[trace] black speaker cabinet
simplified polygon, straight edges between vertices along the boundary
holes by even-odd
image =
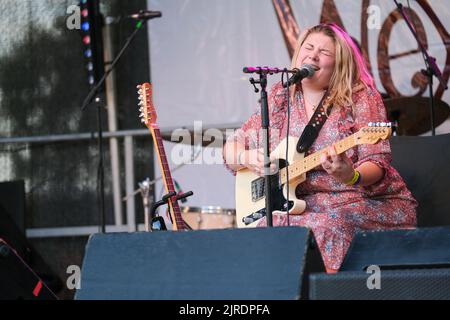
[[[20,258],[25,263],[40,277],[53,292],[59,292],[63,286],[63,282],[35,249],[28,241],[25,235],[17,226],[0,203],[0,239],[2,239],[5,244],[7,243]]]
[[[57,299],[55,295],[17,253],[11,246],[2,239],[0,239],[0,300],[53,300]]]
[[[354,238],[338,274],[314,274],[310,276],[310,299],[403,299],[407,300],[424,299],[450,299],[450,227],[436,227],[434,228],[420,228],[412,230],[399,230],[360,232]]]
[[[419,227],[450,226],[450,203],[448,200],[450,197],[450,166],[448,165],[450,161],[450,134],[443,134],[434,136],[395,136],[390,139],[393,159],[392,164],[399,172],[419,204],[417,211],[417,221]]]
[[[82,268],[81,287],[76,293],[76,299],[142,299],[191,300],[290,299],[307,298],[307,285],[305,281],[310,272],[325,271],[318,251],[314,246],[312,234],[309,229],[297,227],[267,228],[208,230],[142,233],[96,234],[89,239]]]
[[[442,269],[425,269],[381,270],[379,280],[379,287],[374,287],[374,283],[371,277],[375,274],[357,271],[346,271],[335,274],[327,274],[323,273],[310,275],[310,299],[313,300],[450,300],[450,269],[444,268]]]
[[[362,271],[371,265],[376,265],[385,270],[390,269],[433,268],[450,268],[450,227],[434,227],[432,228],[420,228],[409,230],[397,230],[360,232],[356,234],[352,242],[341,267],[339,271]]]
[[[22,179],[17,181],[0,182],[0,205],[3,209],[10,217],[14,222],[17,227],[23,234],[25,231],[25,183]]]

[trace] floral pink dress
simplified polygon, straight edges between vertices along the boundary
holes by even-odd
[[[322,255],[325,265],[329,269],[339,269],[355,233],[359,230],[370,230],[412,228],[416,227],[416,211],[417,203],[397,171],[390,165],[391,159],[390,145],[388,140],[384,140],[374,145],[359,145],[347,151],[347,156],[352,160],[355,168],[367,161],[373,162],[385,170],[385,176],[378,182],[368,187],[348,186],[338,181],[324,171],[320,166],[307,173],[307,180],[298,186],[296,190],[297,197],[306,201],[307,207],[302,215],[290,215],[290,225],[311,228]],[[353,94],[354,112],[351,106],[334,106],[318,137],[308,152],[309,154],[324,148],[356,132],[370,122],[387,122],[386,110],[378,92],[366,88]],[[269,96],[270,120],[270,145],[272,151],[286,135],[287,125],[286,111],[287,107],[286,90],[278,82],[272,89]],[[262,148],[262,136],[259,132],[261,124],[259,108],[230,139],[235,139],[244,144],[247,149]],[[308,122],[301,91],[297,91],[294,100],[291,104],[290,135],[299,137]],[[273,226],[287,226],[286,216],[273,215]],[[267,226],[265,218],[259,222],[258,226]]]

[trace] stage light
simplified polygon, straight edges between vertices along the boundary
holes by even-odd
[[[83,54],[86,60],[84,72],[88,71],[87,79],[90,86],[94,86],[104,74],[103,46],[102,33],[103,17],[101,16],[99,4],[100,0],[83,0],[79,1],[81,13],[81,37],[83,45]]]
[[[89,22],[85,21],[87,22],[83,22],[81,26],[81,29],[86,32],[88,32],[90,28]]]
[[[83,38],[83,42],[85,45],[89,45],[91,41],[91,39],[89,35],[88,35],[84,37]]]

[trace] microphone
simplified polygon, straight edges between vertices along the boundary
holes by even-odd
[[[300,68],[300,69],[295,68],[296,71],[292,77],[288,79],[288,80],[284,85],[283,83],[283,87],[287,87],[300,81],[305,78],[309,78],[313,76],[316,70],[315,69],[312,65],[307,64],[303,64]]]
[[[152,11],[146,10],[142,10],[138,13],[129,15],[126,17],[138,20],[147,20],[155,18],[158,18],[162,16],[162,13],[159,11]]]
[[[268,66],[262,67],[252,67],[248,66],[250,67],[244,67],[243,70],[244,73],[248,73],[267,74],[271,74],[283,72],[291,73],[295,73],[298,69],[291,70],[285,69],[287,68],[282,69],[274,67],[266,67]]]

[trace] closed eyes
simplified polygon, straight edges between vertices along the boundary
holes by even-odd
[[[326,49],[321,49],[320,52],[321,53],[327,56],[331,56],[332,54],[332,52],[330,50]],[[310,51],[314,49],[314,46],[310,44],[306,44],[305,49],[309,51]]]

